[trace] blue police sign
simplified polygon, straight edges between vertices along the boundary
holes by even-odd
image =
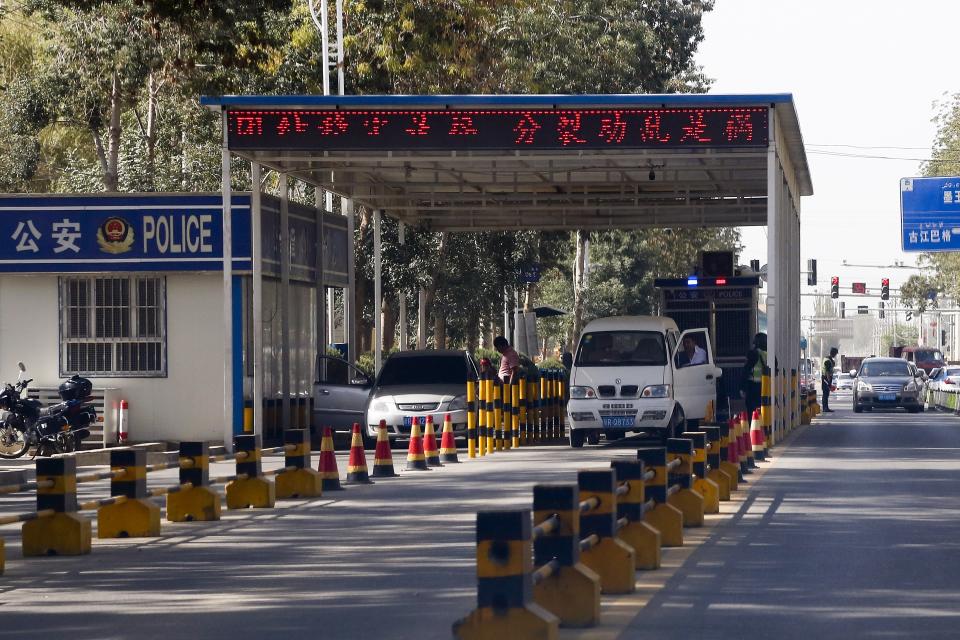
[[[183,271],[220,271],[223,267],[222,199],[219,194],[121,194],[0,196],[0,272]],[[239,271],[251,270],[251,226],[249,194],[233,194],[232,235],[233,268]]]
[[[902,247],[905,252],[934,251],[960,251],[960,177],[936,177],[932,178],[901,178],[901,223]]]
[[[520,268],[520,280],[525,283],[534,283],[539,282],[541,276],[539,264],[528,264]]]

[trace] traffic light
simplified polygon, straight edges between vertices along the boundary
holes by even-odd
[[[833,276],[831,279],[831,298],[836,299],[839,297],[839,277]]]
[[[881,300],[889,300],[889,278],[883,278],[881,281]]]
[[[885,317],[885,303],[882,301],[879,302],[878,315],[879,319],[884,319]]]
[[[807,259],[807,284],[810,286],[815,286],[817,283],[817,263],[816,259]]]
[[[845,304],[843,301],[839,302],[839,314],[841,319],[845,318]]]

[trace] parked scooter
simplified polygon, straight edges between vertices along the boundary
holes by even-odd
[[[89,402],[93,384],[88,379],[75,375],[60,385],[58,389],[62,402],[44,409],[39,401],[21,397],[32,379],[23,379],[27,367],[20,361],[17,384],[6,383],[0,394],[0,458],[12,459],[23,456],[32,446],[37,447],[34,455],[47,456],[59,453],[68,453],[77,449],[84,438],[90,435],[89,425],[97,420],[96,410]]]

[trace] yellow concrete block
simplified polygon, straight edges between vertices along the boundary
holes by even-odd
[[[602,593],[613,594],[632,593],[635,589],[635,553],[633,548],[619,539],[613,538],[603,538],[595,546],[581,553],[582,563],[599,575]]]
[[[98,538],[155,537],[160,535],[160,508],[154,503],[144,499],[129,499],[123,502],[100,507],[97,512],[98,522]]]
[[[557,640],[559,629],[559,619],[552,614],[536,604],[529,604],[522,608],[514,608],[500,611],[489,607],[478,608],[453,625],[453,636],[460,640],[505,640],[509,639],[542,640]]]
[[[720,490],[718,485],[712,480],[703,478],[697,478],[694,482],[694,490],[703,497],[703,503],[704,513],[715,514],[719,513],[720,501]]]
[[[730,481],[730,487],[731,491],[736,491],[739,487],[739,474],[740,472],[739,465],[728,461],[721,461],[720,466],[721,470],[725,472]]]
[[[90,520],[76,513],[57,513],[52,516],[31,520],[24,523],[22,529],[22,549],[24,557],[54,555],[82,555],[91,553],[92,531]]]
[[[562,567],[555,573],[534,586],[533,596],[535,603],[554,615],[560,620],[560,625],[564,627],[588,627],[598,625],[600,616],[600,576],[580,562],[573,566]]]
[[[662,547],[678,547],[683,546],[683,514],[679,509],[669,504],[657,504],[654,509],[644,514],[644,521],[660,532]]]
[[[707,472],[707,478],[717,484],[719,491],[719,499],[722,501],[729,501],[731,498],[732,483],[730,477],[726,471],[722,469],[713,469]]]
[[[167,499],[166,512],[166,519],[171,522],[214,521],[219,520],[221,516],[221,500],[219,494],[208,487],[196,487],[169,494]]]
[[[635,569],[648,570],[658,569],[661,564],[661,534],[656,528],[645,522],[631,522],[618,531],[618,537],[634,549],[635,555]]]
[[[694,489],[683,489],[668,497],[668,504],[674,506],[682,512],[683,516],[683,527],[699,527],[704,525],[704,497]]]
[[[275,494],[277,499],[318,497],[322,495],[322,479],[317,471],[310,469],[299,469],[295,471],[289,471],[278,474],[275,481]]]
[[[263,508],[274,508],[276,497],[275,486],[273,482],[264,478],[258,477],[234,480],[226,484],[226,501],[228,509]]]

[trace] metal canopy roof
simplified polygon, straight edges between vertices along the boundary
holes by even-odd
[[[666,146],[655,148],[462,148],[424,148],[398,143],[376,148],[328,148],[291,145],[277,138],[269,147],[245,148],[231,135],[227,137],[231,153],[348,197],[412,225],[425,224],[436,230],[470,231],[525,229],[599,229],[653,227],[766,225],[767,221],[768,146]],[[792,169],[797,195],[812,195],[811,179],[791,94],[749,95],[676,94],[672,95],[480,96],[242,96],[202,97],[202,105],[233,113],[301,113],[314,117],[329,113],[383,114],[395,110],[474,110],[477,114],[500,110],[536,109],[538,113],[571,113],[575,110],[628,110],[711,109],[750,107],[768,109],[776,123],[777,151],[785,167]]]

